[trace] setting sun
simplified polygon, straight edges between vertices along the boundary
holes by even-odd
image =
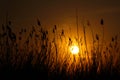
[[[73,54],[78,54],[79,52],[79,47],[74,45],[75,46],[71,46],[70,48],[70,52]]]

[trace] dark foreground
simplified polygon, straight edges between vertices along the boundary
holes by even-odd
[[[71,75],[66,75],[68,74],[64,72],[64,69],[61,73],[57,73],[57,71],[50,72],[48,73],[47,69],[43,68],[41,69],[29,67],[28,66],[24,68],[20,69],[16,69],[16,71],[14,68],[6,67],[8,66],[1,68],[0,72],[0,76],[1,78],[0,80],[6,80],[6,79],[8,80],[12,79],[10,80],[26,80],[24,79],[29,80],[120,80],[120,74],[115,72],[115,71],[110,72],[108,71],[104,72],[106,71],[104,71],[99,74],[98,74],[93,71],[89,72],[90,73],[82,72],[81,73],[76,71],[77,72],[73,72],[75,73]]]

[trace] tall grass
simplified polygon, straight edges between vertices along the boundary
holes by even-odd
[[[30,33],[29,31],[27,35],[27,29],[21,29],[18,35],[15,34],[12,30],[11,22],[9,21],[6,25],[2,24],[2,31],[0,34],[0,69],[1,71],[8,70],[8,71],[27,70],[31,69],[46,74],[46,76],[50,77],[54,74],[55,75],[68,76],[72,76],[71,79],[75,76],[79,77],[83,77],[91,75],[96,75],[109,74],[111,75],[115,73],[118,74],[120,73],[120,48],[119,50],[120,45],[118,40],[118,36],[112,37],[112,41],[108,44],[104,44],[104,29],[103,30],[103,38],[101,42],[98,34],[95,34],[89,24],[86,26],[83,23],[83,29],[84,37],[81,36],[77,39],[72,38],[65,35],[65,32],[63,28],[60,33],[59,31],[58,33],[57,26],[58,25],[53,26],[53,28],[52,32],[53,36],[50,36],[52,35],[48,33],[50,32],[43,27],[38,18],[37,23],[37,25],[32,27]],[[91,33],[93,40],[93,44],[91,50],[88,51],[87,46],[86,31],[86,27],[90,27]],[[80,48],[81,49],[79,53],[80,54],[75,55],[71,54],[69,50],[69,47],[74,44],[77,44]],[[104,28],[104,24],[102,18],[100,25]],[[23,37],[25,35],[28,37]]]

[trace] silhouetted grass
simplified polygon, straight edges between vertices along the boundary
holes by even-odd
[[[2,31],[0,34],[0,72],[1,76],[8,75],[14,77],[18,77],[22,78],[23,77],[32,78],[37,79],[35,78],[42,79],[52,79],[50,80],[57,79],[55,80],[71,79],[75,80],[76,79],[104,79],[106,76],[109,80],[113,77],[115,77],[114,79],[120,76],[120,48],[119,50],[120,45],[118,40],[118,36],[112,37],[111,42],[108,44],[104,44],[104,22],[102,18],[100,24],[102,25],[103,29],[103,34],[102,41],[100,41],[100,38],[98,34],[94,34],[89,22],[87,26],[85,26],[83,23],[83,29],[84,37],[81,36],[77,39],[72,38],[65,35],[65,32],[63,28],[60,33],[59,31],[58,33],[57,26],[58,25],[54,25],[51,36],[49,33],[41,24],[38,18],[37,20],[37,26],[32,26],[31,31],[27,33],[27,29],[21,29],[18,35],[13,32],[12,30],[11,21],[8,22],[8,24],[2,25]],[[88,28],[89,26],[91,31],[93,40],[93,45],[90,51],[88,51],[87,46],[86,34],[86,30],[85,30],[88,25]],[[74,55],[70,53],[69,48],[72,44],[77,44],[80,48],[81,50],[78,55]],[[25,36],[27,37],[22,37]]]

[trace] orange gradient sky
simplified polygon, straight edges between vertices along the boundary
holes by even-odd
[[[15,30],[25,27],[29,29],[32,25],[36,25],[36,21],[38,17],[39,18],[41,22],[41,23],[45,28],[52,29],[55,24],[60,28],[63,28],[69,30],[75,30],[71,32],[73,33],[71,34],[77,34],[75,33],[76,27],[76,7],[78,10],[78,17],[79,33],[81,34],[83,33],[82,28],[82,22],[87,22],[85,21],[89,20],[95,34],[96,33],[101,34],[102,30],[100,23],[101,18],[105,19],[104,20],[105,33],[106,39],[110,39],[113,36],[117,34],[119,34],[120,36],[120,1],[118,0],[0,0],[0,24],[5,23],[6,21],[6,13],[8,13],[8,20],[9,18],[12,22]],[[86,30],[89,38],[90,31],[89,28],[86,28]]]

